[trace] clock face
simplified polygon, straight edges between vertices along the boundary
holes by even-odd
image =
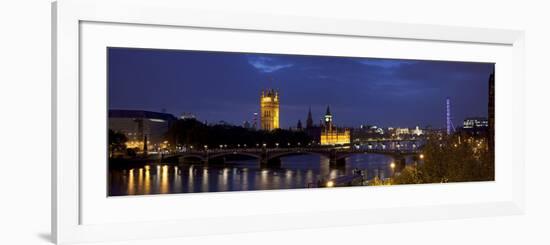
[[[329,117],[325,117],[325,121],[328,122],[330,121],[330,118]]]

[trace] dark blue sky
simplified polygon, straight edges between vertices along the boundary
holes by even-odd
[[[451,97],[452,103],[453,123],[460,126],[465,117],[478,116],[488,117],[488,78],[494,67],[493,63],[478,63],[338,57],[214,52],[117,48],[108,48],[108,73],[109,109],[132,109],[158,111],[164,110],[179,117],[183,112],[195,114],[200,121],[216,122],[221,120],[240,125],[246,120],[251,121],[253,113],[259,111],[259,96],[263,88],[273,88],[280,90],[280,103],[281,127],[295,126],[299,118],[304,124],[310,105],[315,121],[320,120],[329,104],[337,126],[356,127],[361,124],[401,127],[428,126],[444,128],[445,97]]]

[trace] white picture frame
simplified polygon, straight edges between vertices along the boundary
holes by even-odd
[[[159,238],[211,234],[365,224],[520,214],[524,211],[524,99],[523,62],[524,52],[524,35],[522,31],[398,23],[317,18],[294,16],[271,16],[254,13],[220,12],[186,9],[185,2],[141,0],[128,1],[90,0],[61,0],[53,3],[52,8],[52,128],[52,237],[57,244],[65,243]],[[363,37],[402,40],[412,40],[491,45],[503,45],[510,48],[509,84],[509,92],[504,99],[513,101],[507,113],[509,129],[506,143],[515,149],[507,158],[511,163],[506,181],[505,193],[494,200],[463,202],[427,205],[393,206],[385,208],[344,208],[333,210],[317,210],[313,212],[296,212],[270,213],[227,216],[197,217],[190,219],[166,219],[151,221],[102,222],[97,221],[92,224],[82,223],[83,209],[82,166],[81,145],[82,110],[80,97],[83,92],[80,85],[82,64],[82,23],[111,23],[137,25],[178,27],[275,33],[291,33],[303,35],[331,36],[359,38]],[[275,196],[286,199],[302,194],[297,191],[286,192],[268,192],[254,195]],[[330,195],[351,195],[359,190],[342,188],[341,190],[331,191]],[[184,201],[182,194],[155,199],[164,202]],[[465,186],[449,184],[435,188],[459,189]],[[463,190],[477,188],[478,183],[472,183]],[[206,195],[222,195],[227,198],[237,194],[213,194]],[[497,138],[497,144],[503,145],[504,138]],[[424,190],[432,187],[425,185]]]

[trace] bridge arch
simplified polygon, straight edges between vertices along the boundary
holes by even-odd
[[[248,156],[254,158],[260,159],[261,158],[261,154],[257,153],[243,152],[223,152],[225,153],[221,153],[209,155],[209,157],[210,159],[217,158],[225,156]]]
[[[179,160],[190,159],[197,159],[201,161],[206,161],[206,158],[204,156],[197,154],[183,154],[178,157]]]
[[[276,159],[281,157],[297,155],[315,155],[327,157],[330,157],[328,153],[319,152],[311,151],[290,151],[288,152],[278,152],[274,154],[268,154],[267,157],[268,160]]]
[[[358,152],[360,151],[356,152],[351,152],[336,154],[335,159],[336,160],[341,160],[354,155],[363,154],[372,154],[386,156],[393,158],[395,160],[401,159],[401,158],[414,155],[418,153],[414,152],[399,152],[379,151],[364,151]]]

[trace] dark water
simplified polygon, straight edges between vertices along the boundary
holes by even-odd
[[[262,190],[304,188],[315,185],[318,180],[325,181],[343,175],[351,175],[354,168],[366,171],[368,180],[377,176],[384,178],[391,175],[391,169],[389,165],[392,159],[386,156],[371,154],[353,155],[347,159],[345,166],[337,167],[329,167],[329,159],[324,157],[312,155],[289,156],[281,158],[281,169],[261,169],[257,160],[245,160],[227,163],[222,166],[214,166],[204,167],[200,164],[172,164],[154,163],[138,167],[109,171],[109,196],[156,194],[212,192],[227,191]]]

